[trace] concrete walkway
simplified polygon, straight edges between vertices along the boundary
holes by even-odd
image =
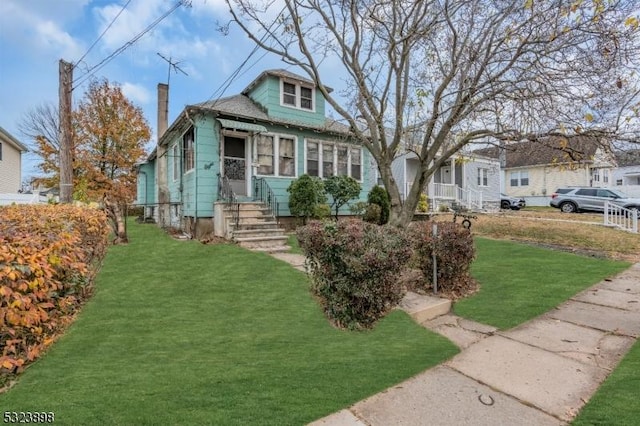
[[[640,336],[640,263],[611,279],[607,279],[574,297],[551,311],[515,328],[504,331],[463,319],[449,313],[421,321],[422,325],[449,338],[463,350],[459,354],[442,364],[355,404],[349,408],[312,423],[312,425],[511,425],[515,424],[560,425],[570,422]],[[403,301],[406,310],[416,319],[417,296],[411,295],[412,299]],[[299,256],[298,265],[303,264],[304,258]]]

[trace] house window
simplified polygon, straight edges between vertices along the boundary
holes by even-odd
[[[313,111],[314,109],[315,92],[312,86],[289,82],[281,81],[282,105],[306,110]]]
[[[349,146],[339,145],[317,141],[308,141],[306,145],[306,173],[312,176],[327,178],[336,175],[340,175],[349,176],[359,181],[362,179],[362,150],[359,148],[350,148]],[[322,167],[318,167],[321,163]]]
[[[283,91],[283,104],[293,106],[297,106],[296,99],[296,85],[289,83],[283,82],[282,93]]]
[[[184,154],[183,161],[183,168],[185,172],[189,171],[194,169],[194,129],[192,126],[183,136],[183,150]]]
[[[593,169],[592,172],[592,178],[593,182],[599,182],[600,180],[600,176],[599,169]]]
[[[609,182],[609,170],[607,169],[603,169],[602,178],[603,176],[603,182],[604,184],[608,184]]]
[[[260,135],[256,140],[254,155],[257,160],[258,167],[257,172],[258,175],[274,176],[288,176],[292,177],[296,175],[295,164],[295,139],[291,137],[280,136],[276,135]]]
[[[487,187],[488,185],[488,169],[484,168],[479,168],[478,171],[478,178],[477,185]]]
[[[617,179],[616,181],[616,185],[619,186],[623,185],[623,180],[621,179]]]
[[[0,143],[0,161],[2,161],[2,143]]]
[[[180,159],[179,150],[179,144],[175,144],[172,149],[172,159],[173,175],[173,179],[174,181],[178,180],[179,176]]]
[[[257,143],[257,153],[258,167],[257,174],[262,175],[274,175],[274,140],[273,136],[263,135],[259,135]]]
[[[351,163],[351,177],[357,180],[361,180],[361,149],[352,148],[351,151],[350,161]]]
[[[308,175],[313,176],[319,176],[319,156],[318,143],[312,142],[307,142],[307,158],[306,171]]]
[[[279,140],[279,176],[295,176],[295,146],[294,139],[281,137]]]
[[[510,186],[514,187],[519,186],[528,186],[529,184],[529,180],[528,171],[518,171],[514,172],[511,172],[510,177]]]

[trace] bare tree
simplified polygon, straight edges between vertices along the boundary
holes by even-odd
[[[629,107],[638,101],[638,86],[633,87],[632,72],[638,69],[638,43],[637,6],[634,1],[498,0],[285,0],[281,2],[252,0],[226,0],[235,22],[257,45],[307,72],[332,107],[350,126],[355,136],[375,157],[382,180],[391,197],[391,223],[404,226],[411,220],[422,189],[435,171],[464,146],[477,141],[533,139],[546,135],[585,134],[612,135],[626,118],[620,109],[623,100]],[[408,150],[414,151],[420,162],[420,171],[404,203],[391,171],[392,160]],[[334,95],[325,86],[328,75],[344,74],[344,89]],[[278,5],[284,6],[274,25],[269,17]],[[347,95],[352,103],[342,106],[338,94]],[[604,89],[607,101],[598,102]],[[322,64],[328,58],[332,68]]]

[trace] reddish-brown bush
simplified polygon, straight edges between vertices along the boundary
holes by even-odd
[[[437,280],[438,290],[455,298],[465,295],[474,291],[477,284],[470,275],[469,271],[472,262],[475,257],[475,249],[471,232],[460,224],[449,222],[437,222],[437,237],[433,236],[433,221],[425,221],[423,222],[414,222],[409,226],[410,237],[414,251],[414,263],[423,272],[425,288],[433,288],[433,255],[435,250],[437,269]]]
[[[40,205],[36,206],[8,206],[0,208],[0,385],[8,375],[21,371],[27,363],[34,360],[53,340],[62,327],[67,324],[78,307],[90,293],[92,279],[106,251],[108,228],[106,216],[101,211],[82,207],[66,206]]]
[[[404,290],[398,279],[399,273],[410,258],[411,250],[404,232],[395,227],[374,225],[360,220],[347,220],[336,222],[322,222],[314,221],[304,227],[298,228],[297,234],[300,246],[306,255],[312,280],[312,292],[318,297],[328,318],[338,326],[354,329],[369,328],[399,302],[403,295]]]

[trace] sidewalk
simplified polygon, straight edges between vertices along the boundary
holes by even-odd
[[[522,424],[561,425],[570,421],[595,392],[640,335],[640,262],[614,278],[605,280],[569,300],[555,309],[515,328],[503,331],[447,314],[422,322],[424,326],[447,337],[462,349],[459,354],[442,364],[355,404],[348,408],[312,423],[313,426],[326,425],[504,425]]]

